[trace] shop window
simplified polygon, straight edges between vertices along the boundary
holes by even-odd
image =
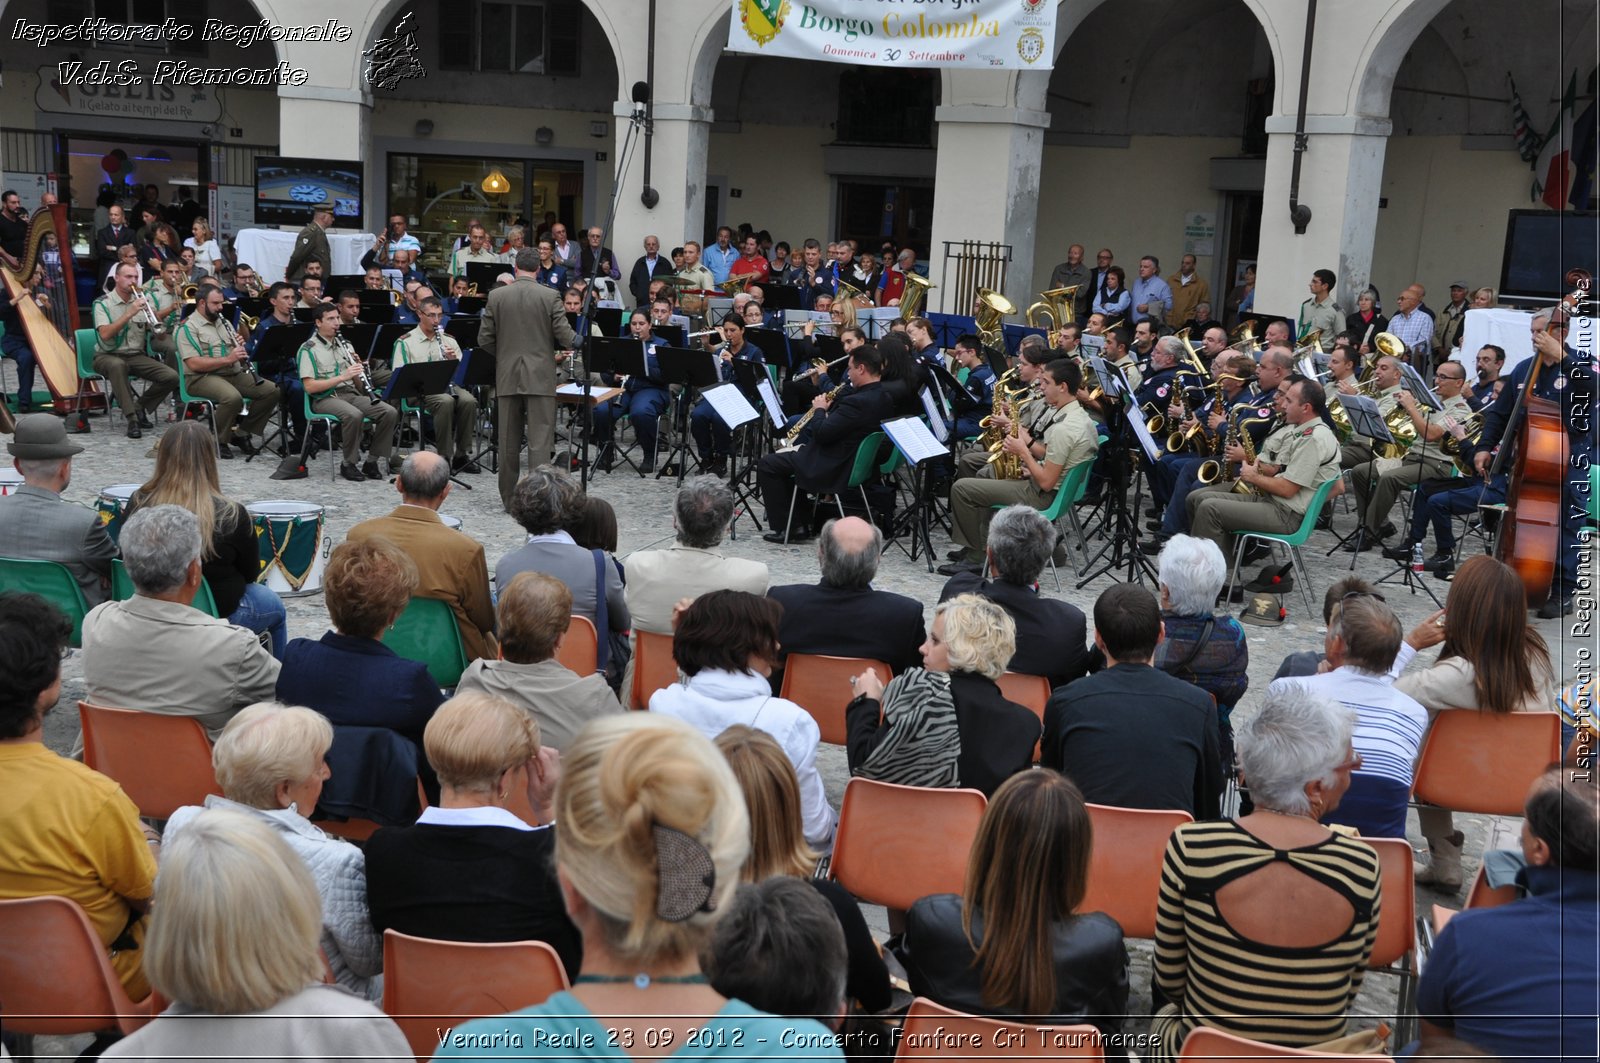
[[[578,0],[470,0],[466,3],[440,4],[437,10],[437,39],[439,43],[439,62],[442,69],[577,76],[579,71],[581,9]]]
[[[839,83],[839,100],[836,133],[838,143],[924,147],[934,145],[934,114],[938,90],[937,71],[850,67],[841,72]]]
[[[154,43],[100,42],[95,47],[114,51],[199,56],[206,55],[206,45],[200,40],[200,31],[206,18],[206,0],[46,0],[47,19],[54,24],[75,23],[89,17],[104,18],[109,22],[120,25],[160,25],[171,17],[177,24],[191,26],[195,31],[187,40]]]

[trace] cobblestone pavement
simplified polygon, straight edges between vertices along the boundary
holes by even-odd
[[[324,451],[312,461],[308,479],[283,482],[269,480],[274,464],[270,457],[220,462],[223,492],[246,503],[275,498],[311,502],[325,507],[327,543],[338,543],[354,523],[389,511],[399,501],[393,484],[330,481],[330,456]],[[1344,577],[1352,555],[1339,551],[1325,557],[1334,540],[1326,533],[1317,533],[1304,554],[1314,582],[1309,591],[1318,613],[1308,616],[1298,591],[1285,596],[1289,620],[1278,628],[1248,626],[1251,688],[1236,711],[1248,718],[1286,653],[1322,646],[1321,596],[1329,582]],[[597,476],[590,488],[615,506],[620,526],[620,556],[671,541],[674,481],[642,478],[626,468]],[[75,437],[88,448],[74,462],[73,482],[64,497],[91,506],[107,485],[144,482],[154,467],[150,432],[138,443],[124,438],[120,416],[113,428],[95,418],[91,435]],[[484,543],[491,572],[497,559],[520,545],[525,533],[502,511],[492,472],[462,477],[471,490],[456,486],[442,510],[463,520],[463,531]],[[767,563],[774,584],[815,581],[815,544],[776,546],[763,541],[747,513],[735,520],[736,537],[725,544],[726,553]],[[891,545],[887,548],[875,586],[915,597],[931,609],[945,580]],[[78,733],[76,702],[83,694],[80,654],[65,662],[62,701],[45,726],[48,745],[65,753]],[[318,637],[329,626],[321,594],[287,599],[290,637]],[[1575,617],[1563,621],[1540,621],[1538,625],[1567,678],[1574,674],[1579,644],[1594,645],[1573,635]],[[1428,597],[1392,582],[1382,589],[1408,630],[1436,607]],[[1064,571],[1059,592],[1047,571],[1040,593],[1066,599],[1090,614],[1095,596],[1111,583],[1103,576],[1080,590]],[[843,748],[824,746],[818,759],[830,800],[837,808],[848,774]],[[1133,942],[1133,1015],[1149,1014],[1149,942]],[[1379,1014],[1394,1009],[1395,978],[1373,977],[1358,1003],[1358,1013]],[[1457,816],[1458,825],[1466,832],[1468,861],[1474,864],[1494,825],[1488,817]],[[1356,572],[1374,581],[1394,568],[1374,551],[1358,555]],[[1419,888],[1418,907],[1459,900]],[[1335,526],[1348,531],[1355,519],[1339,504]],[[887,933],[881,908],[867,914],[877,934]],[[1449,585],[1427,575],[1422,580],[1443,600]],[[951,547],[949,537],[936,528],[933,538],[939,556]],[[1422,845],[1413,815],[1409,829],[1412,845]]]

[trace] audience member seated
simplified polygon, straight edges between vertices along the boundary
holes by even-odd
[[[1037,584],[1053,551],[1058,533],[1052,524],[1034,507],[1018,504],[997,512],[990,524],[985,547],[993,577],[989,580],[974,572],[961,572],[950,578],[940,593],[941,602],[965,593],[977,593],[998,603],[1012,618],[1016,627],[1016,652],[1008,666],[1011,671],[1047,677],[1054,688],[1087,674],[1089,655],[1086,645],[1086,620],[1081,610],[1066,601],[1041,596]]]
[[[1414,765],[1428,721],[1428,713],[1416,700],[1396,689],[1392,667],[1402,643],[1400,621],[1380,596],[1369,594],[1347,595],[1334,606],[1325,639],[1325,653],[1331,670],[1319,675],[1275,680],[1268,690],[1269,695],[1296,685],[1342,704],[1357,714],[1354,743],[1355,757],[1349,790],[1336,814],[1330,814],[1326,822],[1346,825],[1367,837],[1404,838]]]
[[[1217,817],[1224,783],[1216,712],[1207,693],[1150,665],[1164,634],[1159,607],[1146,587],[1119,582],[1100,594],[1094,606],[1095,644],[1107,659],[1107,668],[1055,691],[1046,706],[1040,763],[1068,775],[1091,803],[1129,808],[1182,809],[1201,819]]]
[[[54,710],[61,695],[60,665],[72,628],[60,610],[36,595],[0,591],[0,660],[4,660],[5,682],[0,684],[0,900],[53,895],[67,898],[81,907],[109,954],[111,966],[133,1000],[144,1000],[150,988],[141,966],[148,910],[156,874],[156,833],[141,823],[137,808],[113,780],[47,748],[43,739],[44,716]]]
[[[145,506],[173,504],[189,509],[197,518],[202,542],[202,574],[211,591],[219,616],[257,633],[269,632],[273,656],[281,660],[287,640],[287,614],[281,598],[265,585],[256,582],[262,568],[255,526],[245,506],[221,494],[215,437],[201,421],[182,421],[168,428],[157,444],[155,473],[131,497],[123,514],[124,522]]]
[[[617,559],[619,531],[615,510],[605,498],[586,494],[582,512],[567,529],[577,544],[587,550],[603,550],[625,585],[627,572],[621,561]]]
[[[248,706],[227,724],[213,750],[213,767],[224,796],[208,795],[203,806],[186,806],[177,810],[165,826],[162,843],[169,847],[205,810],[224,809],[267,824],[311,871],[321,902],[322,917],[321,949],[338,984],[357,994],[375,1000],[381,995],[382,939],[373,929],[366,907],[366,873],[362,849],[324,833],[305,818],[315,807],[329,773],[326,757],[333,741],[333,727],[319,714],[308,709],[267,702]]]
[[[786,875],[740,885],[729,909],[716,924],[713,936],[702,956],[702,968],[715,992],[775,1015],[816,1020],[836,1030],[849,1009],[846,994],[846,946],[840,925],[827,901],[803,881]]]
[[[220,809],[197,813],[164,854],[150,931],[143,950],[152,985],[172,1003],[165,1013],[104,1051],[103,1059],[230,1059],[248,1057],[291,1059],[412,1059],[408,1043],[389,1017],[339,987],[322,984],[322,912],[315,878],[279,833],[256,817]]]
[[[1549,711],[1556,683],[1546,642],[1528,620],[1525,592],[1520,576],[1510,567],[1481,553],[1464,562],[1451,584],[1445,608],[1428,617],[1411,631],[1401,646],[1391,672],[1403,673],[1394,683],[1395,690],[1414,699],[1429,713],[1430,721],[1442,710],[1465,709],[1495,713]],[[1453,890],[1462,885],[1462,832],[1455,830],[1450,811],[1425,804],[1417,809],[1421,832],[1429,846],[1430,862],[1417,868],[1415,881]],[[1419,651],[1443,643],[1433,666],[1405,671]]]
[[[804,836],[810,843],[827,848],[833,836],[836,816],[827,801],[816,760],[821,731],[815,719],[800,705],[771,695],[769,678],[777,652],[782,606],[770,599],[740,591],[712,590],[694,599],[682,612],[674,633],[673,657],[686,680],[656,691],[650,698],[649,711],[683,719],[711,740],[731,725],[744,724],[766,732],[778,742],[793,765],[801,788]]]
[[[749,847],[747,818],[737,783],[712,744],[688,725],[655,713],[631,713],[594,721],[582,732],[565,759],[555,816],[562,834],[555,860],[566,900],[583,941],[583,968],[575,988],[513,1015],[467,1022],[445,1041],[435,1058],[482,1058],[490,1037],[503,1046],[512,1036],[529,1045],[546,1035],[569,1036],[575,1030],[593,1037],[593,1048],[568,1052],[575,1058],[614,1057],[606,1038],[643,1046],[647,1034],[684,1046],[696,1040],[695,1058],[748,1060],[753,1056],[792,1055],[825,1063],[843,1058],[838,1048],[826,1042],[827,1028],[806,1019],[779,1019],[717,992],[706,983],[697,959],[731,902]],[[506,1047],[494,1054],[521,1055],[525,1050]]]
[[[783,605],[783,622],[779,630],[781,654],[800,653],[866,658],[884,661],[897,675],[920,662],[919,648],[925,637],[922,604],[913,598],[871,587],[882,555],[883,538],[879,528],[857,516],[824,522],[819,536],[818,561],[822,579],[816,584],[794,584],[770,588],[767,595]],[[782,670],[774,670],[773,690],[777,691]]]
[[[912,992],[959,1011],[999,1018],[1025,1016],[1030,1023],[1061,1025],[1090,1023],[1107,1035],[1119,1036],[1128,1001],[1128,957],[1119,924],[1105,913],[1078,911],[1085,898],[1093,839],[1091,824],[1082,795],[1072,781],[1050,770],[1015,775],[996,791],[979,826],[968,862],[964,894],[937,894],[918,900],[907,913],[905,935],[895,954],[905,966]],[[1127,1058],[1119,1046],[1106,1045],[1108,1057]]]
[[[537,724],[512,704],[486,693],[459,694],[441,707],[427,727],[425,742],[429,762],[440,780],[442,801],[425,809],[414,826],[380,828],[367,841],[367,900],[376,932],[391,928],[411,936],[466,942],[542,940],[557,950],[570,976],[575,976],[582,956],[577,934],[565,911],[551,862],[556,839],[549,806],[562,765],[555,750],[541,747]],[[530,824],[508,809],[515,796],[523,797],[539,823]]]
[[[1442,930],[1427,961],[1418,991],[1417,1006],[1421,1019],[1421,1056],[1444,1054],[1446,1039],[1454,1037],[1483,1052],[1504,1059],[1570,1058],[1591,1053],[1599,1036],[1592,995],[1599,975],[1593,943],[1600,934],[1596,900],[1600,893],[1600,863],[1595,840],[1600,833],[1600,795],[1592,769],[1551,768],[1532,785],[1526,804],[1520,844],[1526,862],[1517,879],[1528,895],[1505,906],[1458,912]]]
[[[8,451],[14,458],[13,465],[25,482],[8,495],[0,497],[0,554],[7,558],[45,560],[61,563],[72,573],[89,607],[108,599],[112,558],[117,557],[117,546],[112,542],[98,513],[84,506],[64,501],[60,496],[71,483],[72,457],[85,448],[67,440],[63,419],[42,413],[19,416]]]
[[[1154,1018],[1149,1032],[1158,1043],[1147,1058],[1173,1061],[1191,1029],[1203,1024],[1270,1044],[1305,1047],[1344,1035],[1347,1014],[1359,991],[1378,930],[1380,868],[1377,855],[1367,844],[1332,831],[1317,822],[1338,807],[1358,758],[1351,743],[1353,715],[1333,701],[1299,688],[1270,691],[1259,711],[1238,729],[1236,743],[1244,781],[1254,798],[1255,811],[1239,819],[1179,825],[1166,847],[1158,904],[1154,962]]]
[[[674,606],[684,597],[693,598],[710,590],[729,589],[762,596],[769,588],[769,571],[763,562],[726,556],[718,549],[733,517],[734,495],[726,483],[708,475],[689,480],[679,489],[674,504],[675,543],[667,549],[634,551],[628,558],[628,580],[625,595],[634,630],[671,635]],[[632,662],[631,658],[621,687],[624,707],[636,709],[646,707],[632,704]]]
[[[528,534],[527,543],[498,560],[495,571],[496,587],[505,589],[520,572],[543,572],[565,583],[572,598],[571,612],[592,621],[600,638],[628,631],[632,623],[620,573],[600,551],[580,547],[567,529],[582,517],[585,504],[584,491],[573,477],[546,464],[529,471],[516,485],[510,499],[510,515]]]
[[[819,857],[804,839],[800,788],[792,765],[776,740],[766,733],[744,725],[733,725],[718,735],[714,742],[728,763],[742,791],[749,814],[751,850],[742,870],[742,882],[757,883],[785,875],[809,883],[833,908],[844,935],[849,970],[845,988],[846,1000],[856,1002],[867,1012],[882,1012],[892,1003],[888,970],[853,895],[832,880],[814,877]]]
[[[1215,699],[1219,730],[1219,748],[1224,779],[1233,775],[1233,735],[1229,716],[1247,691],[1249,654],[1246,636],[1239,621],[1230,615],[1216,616],[1213,606],[1226,579],[1227,563],[1215,542],[1179,534],[1165,543],[1157,562],[1163,637],[1150,661],[1154,667],[1199,688]]]
[[[425,726],[444,699],[423,662],[402,658],[380,640],[382,635],[397,621],[417,587],[416,567],[409,556],[385,538],[373,537],[342,543],[331,552],[324,574],[324,599],[333,627],[318,640],[301,638],[290,641],[276,691],[277,701],[307,706],[325,715],[337,730],[343,726],[390,729],[421,749]],[[342,790],[348,781],[335,779],[335,787]]]
[[[86,699],[98,705],[197,718],[214,740],[234,714],[247,705],[272,698],[281,665],[251,631],[195,609],[190,605],[202,581],[201,540],[198,519],[188,510],[175,505],[147,506],[123,524],[119,538],[126,570],[136,594],[128,600],[107,602],[91,610],[82,624],[83,669]]]
[[[937,604],[928,638],[921,648],[924,664],[893,678],[887,688],[870,669],[850,680],[854,697],[846,709],[848,736],[847,754],[852,775],[904,785],[977,788],[990,796],[1011,774],[1029,769],[1040,734],[1040,719],[1028,709],[1006,700],[996,682],[1014,652],[1015,628],[1006,611],[985,598],[970,593]]]
[[[446,601],[454,614],[467,660],[495,658],[494,605],[490,595],[484,547],[463,532],[444,525],[437,513],[451,493],[450,463],[435,452],[417,451],[405,459],[396,482],[402,503],[388,515],[360,522],[350,529],[346,539],[353,542],[381,536],[410,556],[418,574],[412,595]]]
[[[1315,675],[1327,669],[1326,664],[1327,659],[1322,649],[1291,652],[1284,657],[1273,679]],[[1347,576],[1330,585],[1325,593],[1322,611],[1324,628],[1330,623],[1334,607],[1348,594],[1375,594],[1375,587],[1368,581],[1358,576]]]
[[[587,721],[623,710],[601,674],[577,675],[554,657],[572,619],[571,592],[559,579],[541,572],[521,572],[501,591],[497,606],[500,660],[475,660],[461,676],[457,692],[480,691],[504,699],[528,713],[538,725],[542,744],[558,751],[567,748]]]

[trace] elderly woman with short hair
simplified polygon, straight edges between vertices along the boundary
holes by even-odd
[[[1153,666],[1214,696],[1218,714],[1224,774],[1231,775],[1233,768],[1233,735],[1229,715],[1248,689],[1248,643],[1241,624],[1231,615],[1216,616],[1214,606],[1227,574],[1227,561],[1214,541],[1179,534],[1164,544],[1157,563],[1164,636],[1151,661]]]
[[[149,931],[142,949],[151,984],[173,1004],[153,1021],[104,1050],[104,1059],[412,1059],[412,1053],[395,1023],[371,1004],[322,981],[323,918],[316,882],[281,833],[260,818],[222,809],[207,809],[192,817],[181,835],[164,848]]]
[[[1015,624],[1003,608],[977,594],[963,594],[936,605],[927,641],[921,647],[924,665],[896,676],[887,687],[871,670],[850,679],[855,696],[846,709],[850,774],[881,781],[927,787],[971,786],[990,796],[1011,774],[1029,769],[1041,731],[1041,720],[1031,711],[1005,699],[997,683],[1015,649]]]
[[[1202,1024],[1269,1044],[1306,1047],[1343,1035],[1348,1011],[1359,991],[1378,931],[1380,870],[1377,854],[1363,842],[1330,830],[1317,821],[1338,806],[1360,761],[1352,745],[1355,715],[1337,703],[1297,687],[1271,691],[1259,711],[1238,730],[1237,744],[1244,782],[1254,799],[1255,811],[1238,819],[1183,824],[1175,830],[1166,848],[1157,911],[1154,980],[1153,1059],[1175,1059],[1187,1033]]]
[[[325,757],[333,742],[333,729],[325,717],[309,709],[274,703],[259,703],[246,707],[227,724],[212,751],[213,768],[224,796],[208,795],[203,805],[178,808],[167,824],[162,840],[169,845],[205,810],[224,809],[261,821],[277,832],[312,873],[322,905],[321,947],[337,983],[371,1000],[381,996],[382,940],[371,924],[365,901],[366,883],[363,851],[346,841],[326,834],[307,820],[330,773]]]

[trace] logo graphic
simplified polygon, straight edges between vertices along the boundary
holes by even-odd
[[[1020,57],[1029,64],[1033,64],[1043,57],[1045,49],[1045,40],[1043,34],[1036,28],[1031,27],[1022,31],[1019,37],[1017,46]],[[1024,0],[1026,6],[1027,0]]]
[[[392,90],[403,80],[425,77],[427,72],[418,58],[419,46],[417,39],[414,12],[407,12],[396,25],[394,36],[380,39],[362,52],[366,62],[364,74],[370,87]]]
[[[789,0],[741,0],[739,9],[741,21],[749,37],[759,46],[763,46],[773,40],[781,30],[790,10]]]

